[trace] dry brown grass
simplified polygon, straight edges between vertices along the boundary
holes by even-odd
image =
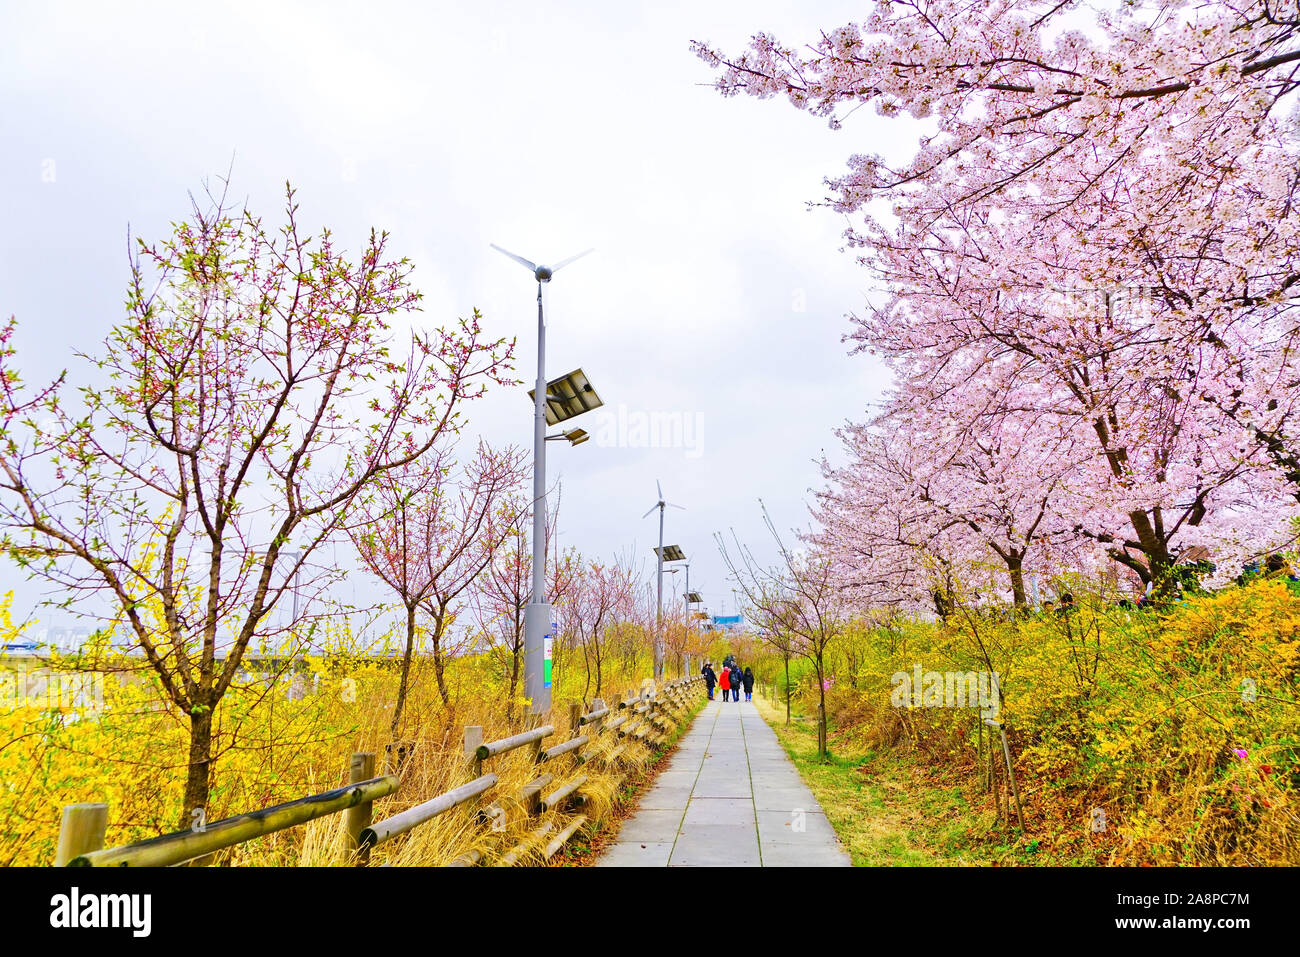
[[[647,745],[606,732],[580,750],[593,753],[593,759],[579,765],[575,751],[539,765],[530,747],[524,747],[483,761],[483,772],[497,775],[497,783],[479,799],[460,806],[372,850],[370,866],[446,866],[477,852],[483,865],[499,864],[507,851],[519,850],[517,865],[545,865],[544,848],[578,814],[586,815],[586,823],[572,840],[583,843],[626,802],[625,781],[641,779],[656,755]],[[398,792],[374,803],[374,820],[383,820],[474,779],[474,764],[462,754],[464,726],[481,725],[485,742],[510,736],[524,729],[521,719],[510,720],[498,695],[469,695],[463,685],[454,710],[444,708],[434,686],[418,673],[408,701],[411,712],[402,741],[410,750],[399,771],[401,783]],[[221,852],[216,863],[234,866],[327,866],[354,863],[347,851],[344,814],[337,814]],[[353,713],[359,722],[352,749],[376,753],[379,772],[383,773],[390,718],[382,681],[378,681]],[[580,789],[582,801],[565,808],[533,813],[518,800],[524,786],[544,775],[554,776],[542,790],[545,794],[583,774],[587,779]],[[575,699],[558,688],[548,722],[556,728],[542,743],[549,748],[589,730],[570,726],[570,705]],[[330,780],[330,768],[319,768],[319,791],[341,785],[349,751],[338,749],[336,776]],[[644,686],[621,675],[615,686],[626,689]],[[536,834],[549,823],[549,833]],[[616,761],[610,754],[622,748]]]

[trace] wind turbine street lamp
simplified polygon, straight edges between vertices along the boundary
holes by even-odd
[[[656,508],[660,511],[659,522],[659,545],[655,550],[657,557],[657,612],[654,657],[655,681],[662,681],[664,676],[664,645],[662,619],[662,603],[663,565],[665,561],[681,561],[686,559],[679,546],[673,545],[666,548],[663,544],[664,512],[667,505],[684,511],[684,507],[666,502],[663,497],[661,485],[657,479],[656,483],[659,499],[642,517],[648,517]]]
[[[559,269],[590,253],[590,249],[561,261],[554,266],[538,265],[491,243],[492,248],[527,268],[537,281],[538,331],[537,372],[535,388],[530,394],[534,403],[534,476],[532,566],[533,577],[531,599],[525,610],[525,694],[530,700],[530,713],[536,715],[549,711],[551,703],[551,669],[553,632],[552,609],[546,599],[544,574],[545,554],[546,493],[545,460],[546,427],[602,404],[580,369],[550,384],[545,378],[545,321],[543,301],[543,284],[548,283]],[[574,431],[555,438],[566,438],[574,445],[585,439],[585,435],[574,437]],[[551,394],[552,387],[561,390],[568,388],[574,391]]]
[[[690,641],[691,629],[691,605],[701,601],[699,594],[690,590],[689,579],[689,571],[690,563],[686,561],[685,566],[684,600],[685,604],[685,623],[687,640]],[[691,673],[691,656],[688,651],[685,658],[687,675]]]

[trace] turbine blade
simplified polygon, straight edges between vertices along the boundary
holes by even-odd
[[[659,506],[656,504],[649,509],[643,516],[643,519],[653,513]]]
[[[589,248],[583,252],[567,258],[563,260],[551,267],[552,274],[565,266],[570,264],[594,251],[594,248]]]
[[[657,478],[656,483],[658,494],[659,499],[661,500],[663,499],[662,488],[660,483]]]
[[[677,505],[672,503],[664,503],[670,507],[676,508],[682,510],[687,510],[684,506]]]
[[[535,264],[494,244],[490,244],[491,247],[509,258],[528,268],[531,272],[535,272],[537,268]]]

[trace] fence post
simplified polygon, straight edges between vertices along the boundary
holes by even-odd
[[[102,849],[106,830],[108,805],[104,803],[84,803],[64,806],[54,866],[64,866],[73,859],[88,852]]]
[[[348,841],[347,846],[349,853],[357,853],[356,866],[365,866],[369,859],[369,848],[360,848],[359,835],[373,822],[373,802],[364,802],[345,810],[345,824]],[[352,754],[349,766],[349,784],[353,785],[375,778],[376,754],[372,752]]]
[[[570,736],[575,737],[579,735],[581,728],[580,721],[580,717],[582,713],[582,705],[578,702],[572,702],[569,707]]]
[[[474,779],[482,776],[482,760],[477,757],[477,749],[484,741],[483,726],[465,726],[463,734],[463,744],[465,756],[471,761]]]

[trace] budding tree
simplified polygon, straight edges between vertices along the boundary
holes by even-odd
[[[419,619],[424,615],[437,686],[445,708],[452,705],[445,677],[446,660],[459,649],[448,646],[450,628],[456,616],[456,603],[490,564],[505,540],[515,531],[520,517],[511,500],[523,480],[525,460],[522,450],[511,446],[497,452],[481,442],[470,460],[459,466],[451,461],[452,450],[444,449],[382,475],[365,494],[349,532],[367,569],[397,594],[404,612],[405,642],[396,703],[391,722],[392,735],[397,736],[407,695]]]
[[[332,234],[303,235],[291,187],[283,225],[273,231],[249,211],[237,212],[219,194],[159,244],[140,242],[132,260],[125,319],[113,328],[98,356],[83,356],[109,375],[106,387],[83,387],[79,401],[65,394],[64,379],[34,394],[23,393],[8,327],[0,367],[0,517],[5,551],[37,576],[58,585],[74,602],[105,595],[171,701],[189,720],[189,743],[182,824],[207,803],[213,772],[213,719],[251,643],[273,633],[270,615],[321,544],[339,534],[359,494],[389,472],[415,462],[461,423],[461,409],[506,373],[513,344],[483,337],[478,316],[430,332],[398,335],[389,323],[419,306],[408,260],[389,255],[387,234],[372,231],[355,261],[336,248]]]
[[[819,756],[827,757],[826,680],[826,655],[831,646],[845,629],[849,614],[842,581],[831,558],[815,549],[793,549],[785,545],[764,506],[764,520],[777,548],[778,560],[765,566],[733,535],[735,551],[730,550],[720,534],[715,537],[731,578],[740,589],[752,620],[768,642],[781,652],[784,642],[795,654],[805,657],[813,664],[819,694]]]
[[[514,516],[510,534],[506,536],[472,589],[470,600],[478,630],[502,664],[507,687],[507,717],[513,717],[524,654],[526,606],[532,601],[532,551],[530,534],[533,503],[522,493],[516,493],[502,506],[505,512]],[[545,563],[544,572],[548,599],[554,605],[560,605],[567,599],[579,561],[574,554],[567,552]],[[555,504],[546,515],[546,546],[551,543],[559,506],[559,495],[554,488],[548,498],[554,497]]]

